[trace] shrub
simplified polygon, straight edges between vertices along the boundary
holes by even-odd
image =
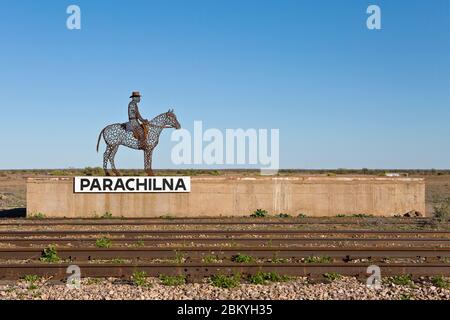
[[[132,279],[134,284],[137,286],[146,286],[148,285],[147,276],[146,272],[142,271],[135,271],[132,275]]]
[[[50,172],[50,175],[55,176],[64,176],[67,174],[62,170],[54,170]]]
[[[327,279],[333,281],[338,280],[342,278],[342,275],[338,273],[332,272],[330,273],[325,273],[323,276]]]
[[[254,258],[251,256],[243,254],[239,254],[234,256],[230,259],[234,262],[241,263],[249,263],[254,261]]]
[[[251,217],[256,217],[260,218],[263,217],[267,217],[268,213],[266,210],[261,209],[257,209],[257,211],[256,209],[252,215],[251,213]]]
[[[388,279],[389,282],[396,285],[402,285],[404,286],[414,284],[410,275],[399,275],[397,276],[393,276],[389,278]]]
[[[111,219],[113,217],[111,213],[110,212],[106,212],[99,218],[106,219]]]
[[[111,263],[117,264],[121,264],[125,263],[126,260],[119,258],[115,258],[111,260]]]
[[[277,217],[283,218],[287,218],[291,217],[289,214],[281,213],[277,215],[279,216]]]
[[[433,217],[437,220],[442,222],[443,221],[447,221],[450,217],[450,198],[446,198],[440,202],[435,206],[434,207]]]
[[[169,276],[164,275],[160,275],[159,279],[160,279],[163,285],[168,286],[175,286],[182,285],[186,283],[186,277],[185,275]]]
[[[88,278],[86,284],[89,285],[96,285],[101,283],[102,281],[102,279],[100,278]]]
[[[36,275],[26,275],[25,274],[24,279],[26,282],[30,282],[33,283],[38,281],[40,277]]]
[[[303,260],[305,264],[306,263],[330,263],[332,262],[332,258],[327,256],[309,256]]]
[[[436,276],[432,278],[431,281],[434,286],[441,288],[450,289],[450,280],[447,279],[442,276]]]
[[[220,260],[218,256],[216,255],[208,255],[204,257],[203,257],[202,261],[205,263],[216,263],[220,262]]]
[[[352,217],[359,218],[369,218],[374,216],[370,214],[366,214],[362,213],[360,214],[353,214]]]
[[[285,258],[281,258],[275,257],[271,259],[271,263],[279,264],[288,263],[289,261],[289,260]]]
[[[48,247],[43,250],[40,260],[44,262],[58,262],[60,259],[57,254],[57,251],[55,246],[53,245],[49,245]]]
[[[213,275],[210,280],[211,280],[212,285],[222,288],[232,288],[236,287],[240,284],[241,276],[241,275],[237,273],[232,276],[220,275],[222,274],[217,275]]]
[[[138,240],[135,245],[135,246],[140,247],[145,246],[145,242],[142,240]]]
[[[286,281],[290,279],[290,277],[283,275],[279,275],[278,273],[274,272],[257,272],[256,274],[249,277],[249,279],[250,283],[255,284],[267,284],[271,282],[282,282]]]
[[[44,219],[45,217],[45,215],[43,213],[39,212],[38,213],[32,214],[28,217],[31,219]]]
[[[185,260],[183,253],[179,251],[175,250],[175,256],[174,261],[179,264],[183,263]]]
[[[305,218],[308,216],[306,214],[300,213],[299,213],[297,217],[301,218]]]
[[[29,284],[28,289],[32,290],[37,289],[37,287],[36,282],[39,281],[40,277],[36,275],[25,275],[24,278],[25,281]]]
[[[111,240],[105,237],[103,237],[96,240],[96,247],[101,248],[110,248],[112,244]]]
[[[90,167],[87,167],[83,170],[83,174],[86,176],[102,176],[104,173],[102,168],[98,167],[93,167],[95,168]]]

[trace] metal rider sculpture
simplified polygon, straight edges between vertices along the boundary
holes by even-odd
[[[147,175],[154,175],[151,167],[152,163],[152,154],[159,141],[159,137],[163,129],[168,128],[180,129],[181,128],[173,109],[159,115],[149,121],[141,117],[137,105],[140,100],[140,96],[139,92],[133,92],[131,98],[134,99],[130,102],[128,111],[129,115],[129,122],[120,124],[118,123],[109,125],[102,129],[98,138],[97,147],[97,153],[102,135],[107,145],[103,158],[103,168],[106,175],[110,175],[107,169],[108,161],[115,175],[120,175],[120,172],[115,168],[114,158],[120,145],[135,149],[139,149],[144,151],[144,167]]]
[[[146,140],[145,138],[146,134],[145,130],[148,129],[148,121],[141,116],[138,107],[138,103],[140,102],[141,96],[139,92],[132,92],[132,95],[129,97],[133,100],[128,104],[128,113],[129,121],[126,125],[128,130],[132,131],[135,138],[139,140],[140,144],[140,149],[146,149]]]

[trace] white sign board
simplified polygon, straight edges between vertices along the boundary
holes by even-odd
[[[190,177],[170,176],[140,177],[87,177],[74,177],[74,183],[73,187],[74,193],[175,193],[190,192]]]

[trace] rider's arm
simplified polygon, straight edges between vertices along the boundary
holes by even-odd
[[[145,122],[146,120],[142,118],[142,117],[137,106],[136,107],[136,115],[138,119],[142,122]]]

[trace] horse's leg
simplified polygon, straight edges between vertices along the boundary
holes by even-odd
[[[110,176],[110,174],[108,170],[107,171],[107,166],[112,149],[113,148],[108,145],[107,146],[103,156],[103,166],[104,172],[106,176]]]
[[[151,170],[152,160],[152,155],[153,149],[149,149],[149,148],[144,150],[144,165],[145,171],[149,177],[154,175],[152,169]]]
[[[119,146],[120,145],[117,145],[112,148],[112,150],[110,156],[109,155],[111,166],[113,171],[116,176],[120,176],[121,175],[119,171],[116,169],[114,161],[115,155],[117,153]]]

